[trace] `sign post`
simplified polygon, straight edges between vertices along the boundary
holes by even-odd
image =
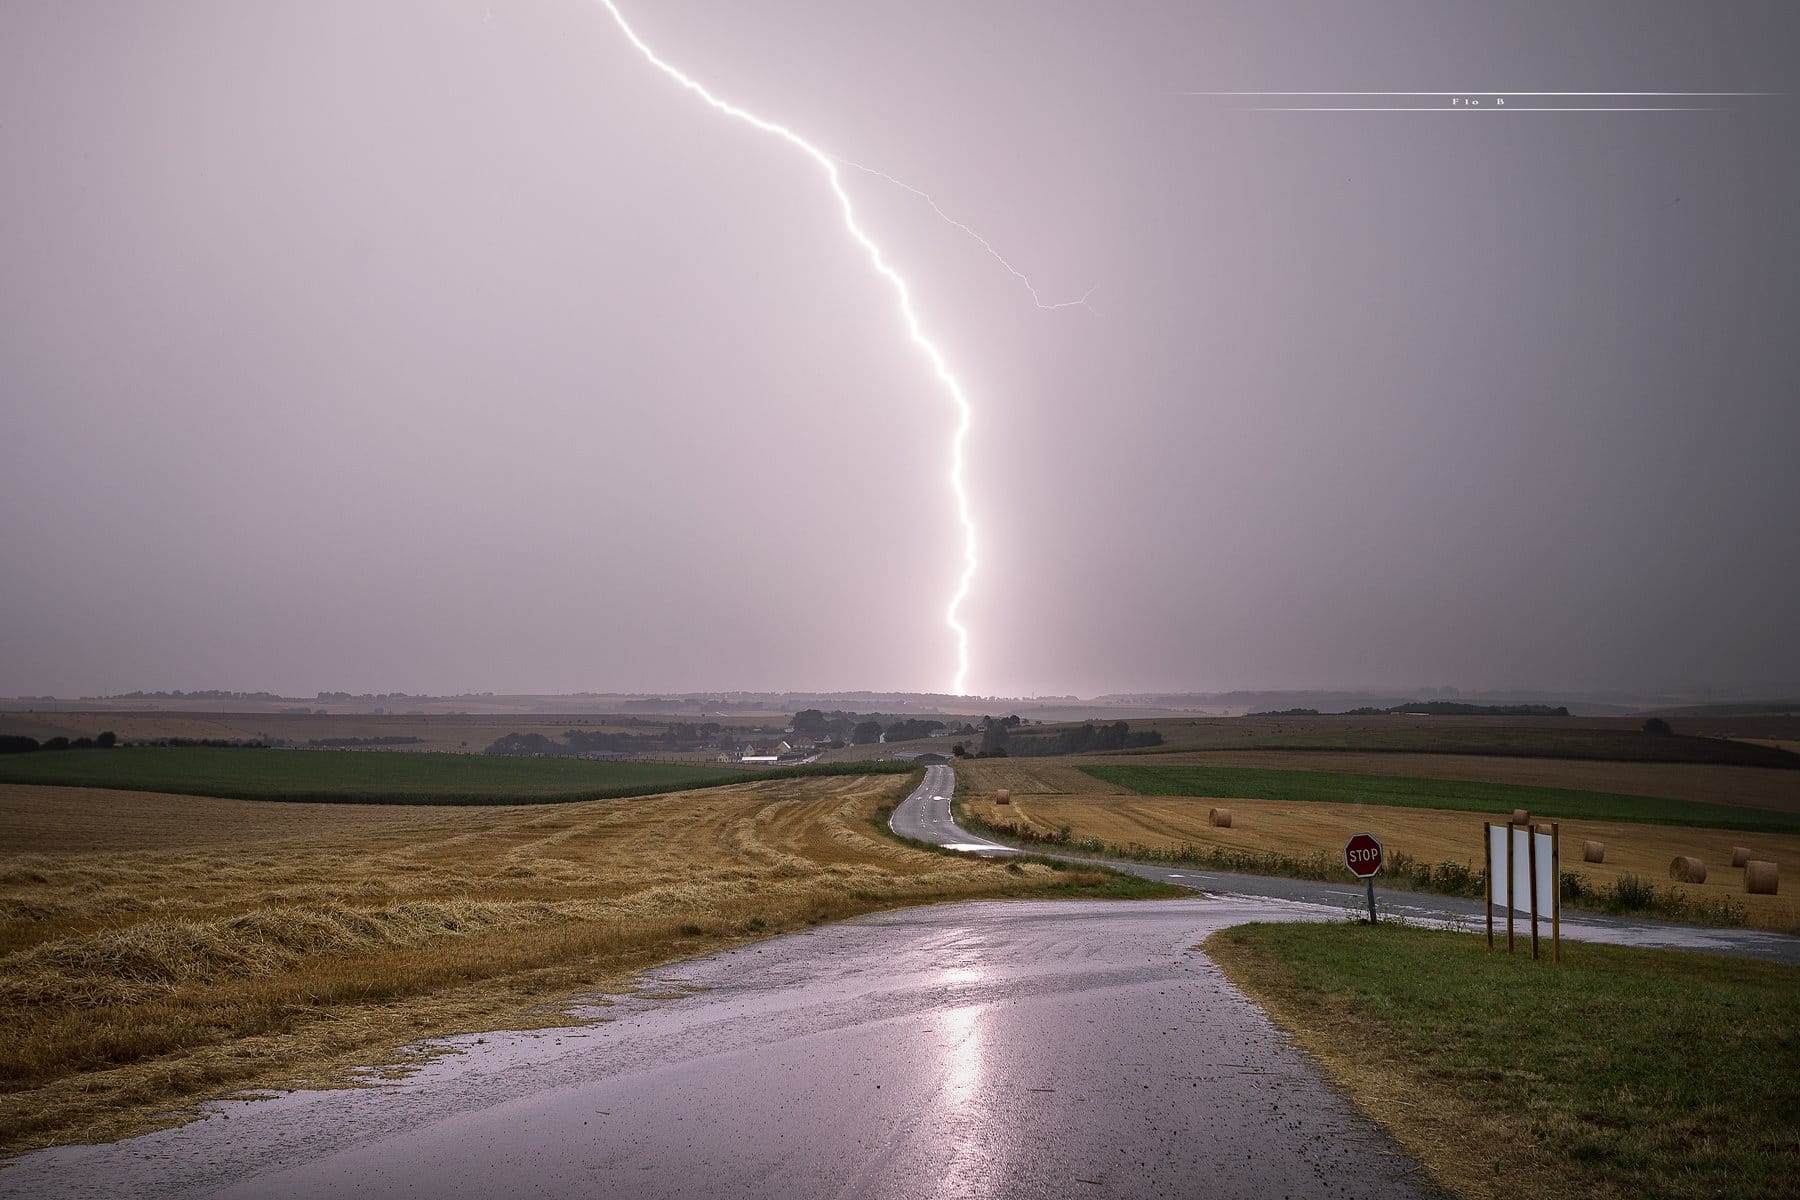
[[[1534,959],[1540,954],[1540,922],[1549,919],[1553,959],[1560,961],[1560,826],[1559,822],[1532,823],[1527,814],[1517,816],[1507,824],[1484,823],[1486,867],[1486,924],[1489,949],[1495,945],[1494,908],[1498,905],[1505,914],[1507,950],[1511,954],[1515,945],[1515,915],[1530,920],[1530,942]]]
[[[1352,874],[1365,881],[1370,924],[1377,923],[1377,914],[1373,889],[1373,878],[1381,869],[1383,862],[1383,850],[1378,840],[1368,833],[1360,833],[1351,837],[1344,848],[1345,864]]]

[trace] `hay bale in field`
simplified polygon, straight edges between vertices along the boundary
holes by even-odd
[[[1554,825],[1549,822],[1538,822],[1535,826],[1536,833],[1548,836],[1553,836],[1556,831]]]
[[[1515,825],[1530,825],[1530,816],[1528,810],[1522,809],[1515,809],[1511,818],[1510,824]]]
[[[1233,821],[1233,815],[1230,809],[1213,807],[1209,811],[1209,825],[1224,828],[1231,828]]]
[[[1010,804],[1010,790],[1003,788],[997,790],[995,796],[995,803],[1001,805],[1006,805]]]
[[[1676,882],[1700,884],[1705,882],[1707,875],[1706,865],[1700,860],[1690,856],[1677,856],[1671,861],[1670,878]]]
[[[1605,848],[1603,842],[1588,840],[1584,842],[1583,861],[1590,863],[1603,863]]]
[[[1732,850],[1732,867],[1745,867],[1750,860],[1750,852],[1747,848],[1741,847],[1734,847]]]
[[[1778,868],[1776,863],[1759,860],[1747,860],[1745,864],[1745,889],[1748,894],[1760,894],[1773,895],[1778,893]]]

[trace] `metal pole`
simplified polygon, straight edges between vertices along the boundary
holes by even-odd
[[[1376,907],[1373,887],[1373,875],[1366,877],[1367,897],[1370,925],[1377,923]]]

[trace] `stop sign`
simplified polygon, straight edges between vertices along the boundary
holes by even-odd
[[[1379,872],[1382,866],[1383,852],[1381,845],[1370,833],[1360,833],[1351,837],[1344,848],[1344,857],[1348,869],[1359,878],[1370,878]]]

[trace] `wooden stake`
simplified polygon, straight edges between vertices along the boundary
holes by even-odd
[[[1534,959],[1538,958],[1538,899],[1536,891],[1536,854],[1535,831],[1533,827],[1527,826],[1528,870],[1531,900],[1530,906],[1532,954]]]
[[[1486,861],[1485,900],[1487,949],[1491,952],[1494,944],[1493,916],[1492,912],[1493,894],[1494,856],[1492,852],[1491,823],[1484,821],[1484,856]]]
[[[1560,826],[1558,822],[1552,822],[1552,858],[1554,883],[1552,921],[1553,961],[1560,964]]]
[[[1507,849],[1506,862],[1508,882],[1508,894],[1506,908],[1507,936],[1507,947],[1509,954],[1514,953],[1514,915],[1516,908],[1516,881],[1514,869],[1514,827],[1509,824],[1507,828]]]

